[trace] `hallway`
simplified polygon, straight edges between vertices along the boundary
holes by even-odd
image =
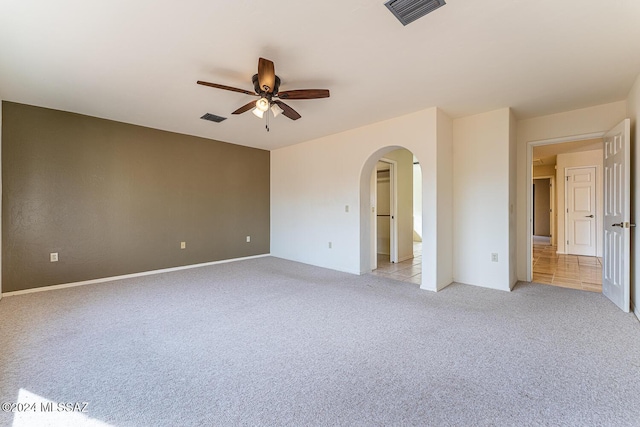
[[[389,255],[382,254],[378,254],[377,260],[378,268],[373,270],[371,274],[387,277],[396,280],[421,285],[422,242],[413,242],[413,248],[414,258],[395,264],[389,262]]]
[[[533,282],[555,286],[602,293],[602,258],[583,256],[557,254],[555,246],[534,243],[533,248]]]

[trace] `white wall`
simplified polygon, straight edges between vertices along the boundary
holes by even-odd
[[[640,122],[640,75],[639,75],[627,98],[627,112],[628,116],[631,120],[631,156],[632,168],[631,183],[632,187],[631,192],[632,201],[631,212],[631,222],[637,224],[636,228],[631,229],[631,297],[632,309],[640,320],[640,286],[638,282],[640,279],[640,250],[636,249],[640,243],[640,232],[637,227],[640,227],[640,174],[637,169],[640,164],[640,136],[638,130],[638,125]]]
[[[425,171],[429,167],[430,162],[423,162],[422,157],[418,158],[422,167],[422,173],[423,177],[436,171],[437,181],[437,196],[435,201],[430,199],[423,200],[423,217],[425,217],[424,207],[436,203],[437,209],[437,223],[423,221],[424,226],[423,231],[423,258],[434,259],[438,264],[437,277],[438,290],[453,282],[454,257],[454,219],[453,215],[454,203],[454,162],[453,151],[454,147],[453,132],[453,121],[438,109],[437,114],[437,138],[436,169]],[[433,226],[437,226],[437,248],[427,246],[425,251],[424,235],[430,235]],[[427,193],[423,190],[423,196]],[[436,257],[431,256],[436,253]]]
[[[511,172],[510,167],[510,136],[511,114],[510,109],[506,108],[486,113],[453,120],[453,153],[454,175],[453,186],[454,202],[454,281],[497,289],[509,290],[511,286],[510,269],[510,256],[511,252],[509,231],[512,227],[510,211],[511,192],[509,180]],[[498,262],[491,262],[491,253],[498,253]]]
[[[420,164],[415,164],[413,167],[413,197],[414,209],[413,213],[414,221],[414,241],[421,241],[423,232],[422,229],[422,173]]]
[[[0,97],[0,299],[2,299],[2,187],[2,127],[2,100]]]
[[[527,178],[527,169],[531,167],[527,162],[527,150],[529,142],[566,138],[574,136],[587,135],[606,132],[625,118],[627,106],[625,100],[612,103],[540,117],[517,121],[517,260],[517,280],[526,280],[527,264],[531,262],[528,259],[527,236],[529,228],[527,217],[529,186]]]
[[[377,159],[396,148],[405,148],[411,151],[421,163],[423,174],[423,229],[428,231],[423,237],[423,253],[438,256],[423,256],[423,288],[434,290],[444,287],[452,281],[451,261],[452,251],[442,242],[451,241],[451,206],[447,202],[452,166],[449,157],[451,140],[446,138],[449,131],[438,128],[450,126],[451,120],[435,107],[404,116],[272,151],[271,156],[271,255],[356,274],[370,271],[371,205],[369,198],[372,172]],[[349,213],[345,212],[345,205],[349,205]],[[334,248],[327,248],[330,240]]]
[[[517,282],[517,217],[516,213],[517,193],[517,187],[516,183],[517,177],[517,121],[513,110],[509,109],[509,207],[508,205],[509,213],[509,286],[511,290]]]
[[[603,149],[582,152],[559,154],[557,158],[556,182],[559,184],[556,189],[557,199],[557,230],[558,234],[557,245],[557,253],[566,253],[566,235],[565,224],[566,202],[565,189],[566,191],[565,169],[570,168],[592,166],[596,167],[596,253],[597,257],[602,257],[603,249],[603,220],[604,216],[603,201]]]

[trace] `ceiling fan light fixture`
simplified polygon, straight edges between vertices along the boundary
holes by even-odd
[[[256,108],[262,112],[264,113],[265,112],[269,109],[269,104],[270,104],[268,99],[263,97],[256,101]]]
[[[256,108],[252,110],[252,113],[257,117],[261,119],[264,117],[264,111],[260,110],[257,106]]]
[[[278,104],[274,103],[271,107],[271,110],[273,114],[274,118],[280,115],[284,111]]]

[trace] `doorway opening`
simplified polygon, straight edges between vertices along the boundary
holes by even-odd
[[[552,246],[552,232],[551,234],[553,220],[554,204],[553,191],[555,178],[552,176],[546,176],[542,177],[534,177],[533,182],[533,236],[534,244]]]
[[[369,233],[366,246],[361,248],[369,253],[369,266],[364,268],[363,272],[378,275],[405,282],[422,285],[422,175],[419,163],[410,150],[394,147],[381,152],[378,157],[372,156],[375,164],[371,170],[369,181],[369,204],[366,208]],[[370,172],[363,171],[367,176]],[[420,197],[415,197],[418,192]]]
[[[381,265],[398,263],[398,234],[396,217],[397,203],[397,162],[393,160],[382,158],[376,164],[375,190],[376,210],[376,237],[372,242],[375,246],[376,259],[375,270]]]
[[[595,292],[602,292],[602,238],[603,205],[602,201],[603,187],[602,173],[603,141],[600,135],[588,135],[574,139],[545,142],[538,144],[530,143],[530,193],[528,199],[529,207],[528,211],[530,228],[528,233],[530,254],[529,277],[531,281],[544,284]]]

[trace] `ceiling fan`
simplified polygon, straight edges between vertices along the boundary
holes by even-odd
[[[310,89],[279,91],[280,79],[275,73],[274,62],[263,58],[259,58],[258,67],[258,73],[252,76],[252,80],[254,87],[254,92],[242,89],[219,84],[202,81],[197,81],[198,84],[215,88],[232,91],[259,97],[258,101],[252,101],[232,112],[232,114],[240,114],[253,109],[253,114],[262,119],[267,111],[267,131],[268,129],[268,111],[270,108],[275,118],[280,114],[282,114],[292,120],[297,120],[302,116],[288,105],[281,100],[293,100],[327,98],[331,95],[328,89]]]

